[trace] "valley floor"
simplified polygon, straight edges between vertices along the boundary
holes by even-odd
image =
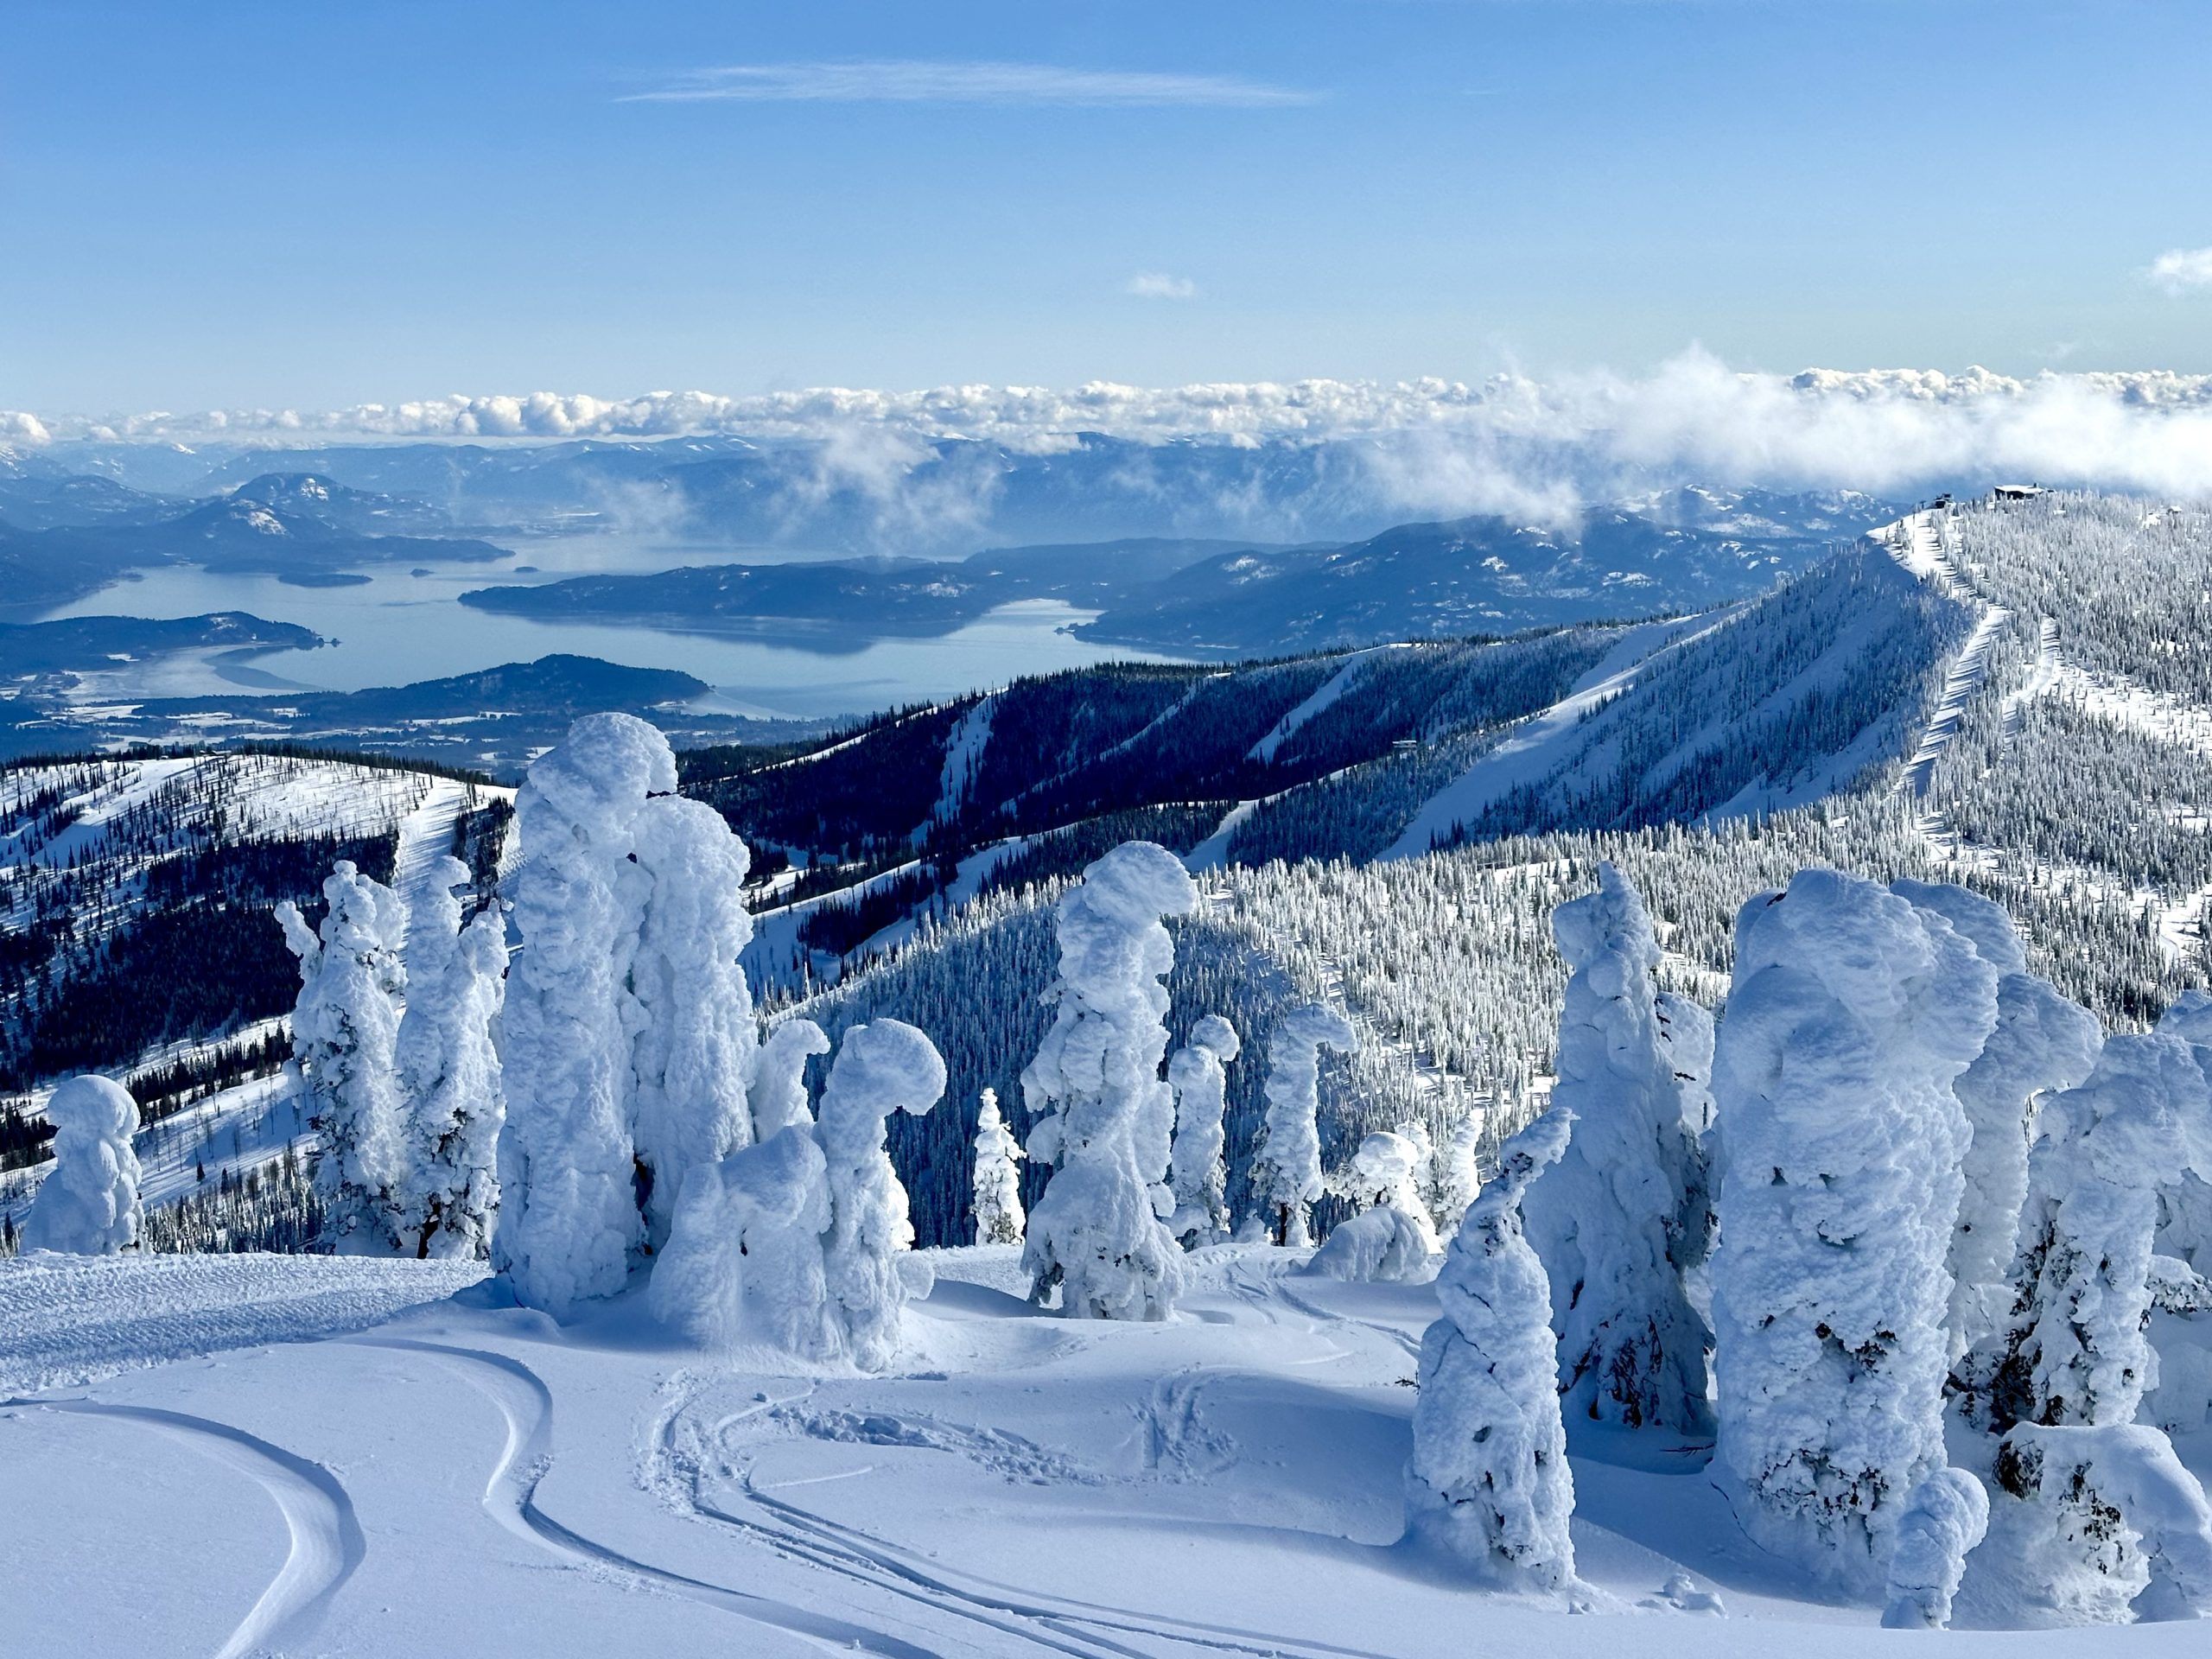
[[[806,1374],[758,1352],[719,1367],[670,1349],[630,1300],[565,1328],[505,1305],[474,1268],[279,1256],[0,1261],[0,1653],[627,1655],[632,1653],[1157,1656],[1735,1655],[1838,1655],[1930,1638],[1878,1631],[1872,1608],[1823,1604],[1744,1538],[1700,1468],[1704,1451],[1662,1437],[1591,1440],[1574,1457],[1584,1616],[1464,1588],[1395,1548],[1418,1340],[1435,1306],[1428,1287],[1344,1285],[1298,1276],[1287,1252],[1226,1246],[1193,1256],[1194,1291],[1173,1324],[1115,1326],[1063,1321],[1027,1306],[1013,1249],[930,1252],[937,1288],[907,1312],[908,1352],[896,1375]],[[2196,1651],[2190,1625],[1949,1637],[1963,1651],[2060,1655],[2114,1642],[2133,1655]]]

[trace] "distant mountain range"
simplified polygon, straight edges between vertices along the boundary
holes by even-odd
[[[775,627],[780,639],[804,640],[791,624],[817,625],[839,633],[931,634],[950,631],[1016,600],[1052,599],[1103,613],[1075,631],[1089,638],[1189,655],[1228,656],[1357,645],[1388,639],[1437,639],[1697,609],[1757,594],[1809,563],[1824,548],[1892,517],[1892,511],[1865,495],[1687,490],[1592,514],[1571,532],[1490,517],[1401,526],[1354,544],[1287,547],[1160,538],[996,550],[951,563],[887,560],[698,567],[647,575],[604,575],[467,591],[461,603],[513,615],[638,621],[741,632]]]

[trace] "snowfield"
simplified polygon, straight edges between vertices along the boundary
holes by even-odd
[[[1437,1306],[1429,1285],[1348,1285],[1296,1274],[1299,1252],[1226,1245],[1197,1251],[1180,1316],[1162,1325],[1065,1321],[1030,1308],[1015,1248],[930,1252],[937,1288],[908,1307],[899,1364],[878,1378],[743,1352],[725,1370],[671,1348],[632,1294],[566,1327],[513,1306],[474,1266],[300,1257],[34,1259],[0,1263],[0,1466],[7,1470],[0,1649],[10,1655],[746,1654],[1187,1656],[1748,1655],[1926,1651],[1929,1640],[1878,1630],[1876,1607],[1823,1603],[1743,1535],[1702,1470],[1707,1449],[1674,1435],[1588,1431],[1573,1445],[1580,1617],[1546,1602],[1466,1590],[1398,1550],[1417,1343]],[[1966,1653],[2066,1656],[2106,1643],[2135,1656],[2199,1653],[2202,1638],[2184,1623],[2112,1632],[1961,1633],[1939,1640]],[[1977,1592],[1970,1565],[1959,1623],[2001,1623],[2002,1599]],[[128,1571],[114,1570],[117,1538],[132,1539]]]

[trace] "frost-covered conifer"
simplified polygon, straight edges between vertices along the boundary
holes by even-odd
[[[647,1297],[652,1312],[709,1351],[725,1352],[745,1338],[766,1342],[804,1358],[824,1359],[838,1352],[842,1342],[826,1290],[823,1237],[830,1220],[824,1156],[810,1127],[791,1126],[715,1163],[696,1166],[687,1173],[667,1243],[655,1260]]]
[[[2171,1173],[2160,1192],[2161,1217],[2157,1239],[2158,1250],[2189,1263],[2198,1274],[2212,1277],[2212,1123],[2186,1136],[2191,1146],[2202,1150],[2187,1166]],[[2192,988],[2177,998],[2159,1021],[2158,1031],[2190,1043],[2208,1078],[2212,1078],[2212,995]]]
[[[1685,1120],[1683,1080],[1697,1074],[1676,1060],[1677,1040],[1694,1056],[1711,1051],[1711,1021],[1700,1008],[1676,999],[1662,1014],[1655,976],[1662,957],[1642,898],[1610,863],[1600,864],[1598,891],[1559,906],[1553,917],[1554,937],[1571,969],[1560,1029],[1554,1103],[1573,1115],[1573,1138],[1561,1159],[1533,1184],[1523,1205],[1528,1236],[1549,1274],[1553,1314],[1560,1329],[1560,1382],[1569,1409],[1599,1421],[1694,1430],[1708,1421],[1706,1321],[1691,1304],[1684,1274],[1703,1259],[1706,1177],[1696,1123]]]
[[[1953,1087],[1995,1024],[1997,974],[1948,924],[1865,880],[1810,869],[1745,905],[1737,923],[1735,972],[1715,1064],[1714,1090],[1724,1147],[1719,1247],[1711,1264],[1717,1342],[1718,1472],[1738,1491],[1743,1523],[1764,1545],[1870,1594],[1881,1591],[1898,1513],[1918,1481],[1943,1464],[1942,1391],[1947,1366],[1948,1254],[1962,1183],[1957,1168],[1970,1132]]]
[[[2165,1433],[2148,1426],[2116,1422],[2093,1426],[2018,1424],[2007,1434],[1994,1459],[1999,1484],[2034,1506],[2024,1517],[2024,1580],[2034,1586],[2063,1624],[2125,1623],[2138,1618],[2163,1621],[2212,1617],[2212,1509],[2197,1478],[2181,1463]]]
[[[2025,951],[2007,913],[1991,901],[1956,887],[1899,880],[1891,889],[1916,906],[1945,917],[1999,974],[1997,1023],[1976,1059],[1955,1085],[1973,1134],[1962,1163],[1964,1186],[1948,1261],[1954,1282],[1948,1318],[1954,1362],[1999,1328],[2012,1306],[2010,1275],[2017,1227],[2027,1192],[2030,1128],[2036,1102],[2047,1091],[2072,1088],[2088,1077],[2103,1039],[2095,1019],[2025,971]]]
[[[2171,1033],[2108,1038],[2084,1083],[2045,1099],[2039,1112],[2013,1274],[2015,1308],[2000,1340],[1987,1395],[1989,1426],[2000,1433],[2014,1425],[2124,1425],[2133,1422],[2152,1377],[2152,1360],[2144,1328],[2150,1306],[2149,1275],[2158,1213],[2157,1186],[2190,1160],[2196,1126],[2212,1114],[2206,1078],[2191,1046]]]
[[[1020,1194],[1019,1161],[1024,1154],[1002,1120],[995,1090],[986,1088],[981,1091],[977,1127],[974,1141],[973,1187],[976,1244],[1014,1244],[1023,1241],[1025,1217]]]
[[[1173,965],[1173,945],[1160,918],[1188,912],[1196,903],[1196,887],[1179,859],[1154,843],[1129,842],[1093,863],[1056,907],[1060,970],[1051,994],[1058,1005],[1053,1024],[1022,1077],[1025,1097],[1034,1119],[1029,1151],[1054,1163],[1055,1173],[1029,1218],[1023,1262],[1040,1304],[1058,1284],[1063,1311],[1072,1317],[1160,1319],[1170,1313],[1185,1281],[1181,1252],[1155,1210],[1151,1187],[1159,1173],[1141,1166],[1139,1140],[1172,1104],[1170,1087],[1160,1077],[1169,997],[1162,981]]]
[[[1948,1626],[1952,1604],[1964,1573],[1965,1556],[1983,1540],[1989,1517],[1989,1497],[1979,1480],[1963,1471],[1947,1467],[1932,1471],[1916,1484],[1900,1518],[1888,1572],[1882,1625],[1894,1629],[1942,1629]]]
[[[396,893],[341,860],[323,885],[328,908],[318,936],[289,900],[277,907],[276,917],[300,964],[302,988],[291,1020],[294,1051],[304,1078],[308,1115],[321,1141],[316,1181],[326,1207],[325,1233],[343,1254],[415,1255],[417,1233],[408,1215],[415,1158],[396,1062],[400,996],[406,984],[403,959],[406,909]]]
[[[493,1034],[503,1000],[506,956],[504,914],[495,904],[463,925],[461,904],[453,890],[469,880],[467,866],[449,856],[437,860],[411,896],[405,931],[406,1006],[397,1031],[396,1061],[406,1104],[410,1168],[404,1183],[404,1238],[419,1255],[454,1259],[486,1255],[497,1205],[496,1145],[504,1114],[500,1065]]]
[[[1334,1229],[1305,1269],[1314,1275],[1354,1281],[1404,1281],[1425,1279],[1439,1243],[1419,1191],[1415,1173],[1423,1161],[1421,1145],[1402,1134],[1384,1131],[1368,1134],[1347,1165],[1330,1184],[1357,1207],[1359,1212]]]
[[[1550,1326],[1546,1271],[1523,1236],[1519,1205],[1529,1182],[1566,1151],[1571,1124],[1570,1115],[1556,1107],[1510,1140],[1500,1151],[1498,1173],[1471,1204],[1447,1251],[1436,1286],[1443,1312],[1423,1337],[1414,1425],[1414,1451],[1407,1471],[1408,1543],[1442,1554],[1486,1584],[1510,1588],[1567,1589],[1574,1583],[1574,1556],[1569,1529],[1574,1494],[1556,1387],[1556,1338]]]
[[[786,1127],[810,1128],[814,1118],[804,1078],[809,1058],[830,1052],[830,1043],[819,1025],[810,1019],[794,1016],[780,1021],[761,1039],[755,1062],[749,1100],[755,1135],[763,1142]]]
[[[1170,1231],[1186,1245],[1225,1240],[1229,1232],[1224,1154],[1225,1066],[1236,1059],[1242,1046],[1232,1023],[1219,1014],[1208,1014],[1193,1025],[1188,1043],[1170,1058],[1167,1077],[1175,1096],[1175,1132],[1173,1145],[1171,1187],[1176,1207],[1169,1224]]]
[[[1311,1244],[1310,1207],[1324,1192],[1318,1126],[1319,1051],[1324,1046],[1347,1053],[1357,1050],[1357,1038],[1344,1014],[1317,1001],[1292,1010],[1279,1021],[1270,1039],[1263,1135],[1253,1154],[1250,1184],[1259,1215],[1276,1243],[1300,1247]]]
[[[54,1089],[44,1112],[54,1130],[53,1166],[37,1190],[21,1229],[20,1249],[91,1255],[114,1254],[137,1247],[143,1214],[139,1196],[140,1167],[131,1140],[139,1124],[137,1106],[128,1090],[106,1077],[86,1074],[68,1078]]]
[[[660,733],[630,715],[591,715],[574,723],[565,741],[534,763],[515,803],[519,861],[509,880],[522,946],[509,976],[502,1047],[508,1115],[498,1144],[502,1205],[493,1256],[523,1302],[565,1318],[582,1301],[620,1291],[645,1231],[635,1186],[637,1162],[628,1109],[633,1077],[626,978],[645,874],[632,860],[634,823],[650,792],[672,793],[677,783],[672,753]]]
[[[822,1096],[817,1133],[825,1164],[831,1217],[823,1249],[829,1302],[847,1355],[863,1370],[882,1370],[896,1358],[906,1287],[897,1257],[913,1242],[906,1196],[885,1148],[885,1121],[894,1112],[925,1115],[942,1095],[946,1079],[943,1060],[923,1032],[898,1020],[883,1019],[846,1031]]]
[[[648,883],[639,889],[635,940],[629,961],[633,1091],[630,1110],[632,1138],[641,1183],[649,1241],[656,1246],[664,1236],[683,1175],[693,1166],[716,1161],[754,1138],[746,1096],[756,1044],[751,996],[739,959],[753,931],[741,887],[749,866],[749,851],[713,807],[671,796],[645,802],[632,824],[635,857]]]
[[[1433,1149],[1425,1197],[1439,1230],[1446,1235],[1456,1230],[1482,1185],[1476,1152],[1483,1128],[1483,1112],[1478,1109],[1469,1110],[1454,1126],[1449,1137]]]

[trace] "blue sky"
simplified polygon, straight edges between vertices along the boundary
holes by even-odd
[[[2203,114],[2212,5],[1959,0],[1379,0],[980,4],[168,3],[12,1],[0,76],[0,407],[75,412],[385,401],[448,391],[774,388],[1442,375],[1649,365],[1697,341],[1740,367],[2212,368],[2212,281],[2158,284],[2145,274],[2160,255],[2212,246],[2212,124]]]

